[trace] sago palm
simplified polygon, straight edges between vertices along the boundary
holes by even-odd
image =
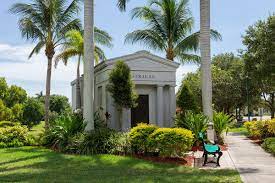
[[[80,80],[80,63],[84,53],[84,44],[83,31],[75,30],[70,30],[66,35],[66,40],[62,52],[56,56],[55,61],[55,63],[56,67],[58,63],[61,59],[63,61],[66,66],[69,59],[76,56],[78,57],[77,68],[77,73],[76,92],[77,100],[76,107],[77,109],[81,108],[81,101]],[[100,45],[110,47],[112,46],[112,39],[110,35],[106,32],[95,27],[95,42],[96,44],[94,49],[95,61],[97,63],[101,60],[105,60],[106,58],[103,50],[99,47],[96,45]]]
[[[137,18],[142,20],[146,23],[146,28],[134,31],[126,35],[125,42],[134,44],[135,43],[140,43],[152,50],[161,51],[166,53],[166,58],[172,61],[176,58],[183,62],[188,61],[200,62],[200,57],[194,53],[198,50],[199,46],[199,32],[192,32],[193,27],[194,23],[193,18],[190,11],[188,7],[188,0],[151,0],[148,6],[138,7],[132,10],[132,18]],[[221,39],[221,35],[216,31],[212,30],[211,35],[213,39]]]
[[[46,129],[48,128],[49,112],[49,103],[51,84],[52,62],[57,47],[61,45],[65,37],[65,34],[70,30],[75,29],[79,29],[80,25],[80,20],[76,16],[79,11],[78,0],[71,0],[70,2],[67,0],[31,0],[31,3],[17,3],[13,5],[10,10],[12,14],[16,14],[20,16],[19,21],[19,28],[23,37],[27,39],[33,41],[38,42],[32,51],[29,56],[30,57],[40,52],[42,48],[45,48],[45,54],[48,60],[46,83],[45,112],[45,123]]]

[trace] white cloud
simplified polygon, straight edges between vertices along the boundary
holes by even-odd
[[[35,92],[38,93],[39,91],[33,91],[31,83],[37,83],[38,88],[45,88],[45,83],[47,67],[47,60],[43,50],[37,55],[33,55],[32,59],[28,59],[28,56],[32,49],[34,45],[19,45],[15,46],[7,44],[0,44],[0,77],[6,77],[10,84],[15,84],[22,83],[23,86],[30,86],[25,88],[32,96]],[[66,91],[71,91],[70,82],[75,78],[76,74],[76,63],[73,61],[66,66],[61,62],[56,70],[53,66],[52,73],[52,90],[56,93],[62,94],[70,97],[70,92]],[[67,82],[67,86],[63,84]]]
[[[47,66],[47,60],[43,50],[37,55],[33,55],[32,59],[28,59],[28,56],[32,49],[34,45],[29,44],[23,45],[17,45],[15,46],[7,44],[0,44],[0,77],[6,77],[9,84],[15,84],[24,87],[31,96],[45,89],[45,85]],[[56,70],[53,66],[52,75],[52,93],[66,95],[70,100],[71,96],[71,89],[70,82],[75,79],[76,73],[76,62],[72,61],[66,66],[61,62]],[[182,78],[189,72],[194,72],[198,67],[192,64],[186,64],[180,66],[177,71],[176,75],[177,81],[177,90],[181,83]]]

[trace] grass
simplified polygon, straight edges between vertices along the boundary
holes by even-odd
[[[229,128],[228,132],[232,132],[241,134],[247,136],[248,135],[248,131],[247,130],[244,126],[240,126],[240,127]]]
[[[20,148],[16,148],[0,149],[0,182],[67,182],[65,183],[74,182],[128,182],[184,182],[188,183],[205,182],[241,182],[239,175],[236,170],[200,170],[187,167],[168,164],[161,164],[125,157],[110,155],[80,156],[72,155],[66,155],[54,152],[47,149],[32,147],[24,147]]]

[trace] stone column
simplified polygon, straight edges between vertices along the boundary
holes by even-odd
[[[169,87],[169,91],[170,99],[169,97],[170,102],[169,111],[169,127],[172,127],[173,125],[174,119],[176,112],[176,100],[175,87],[174,85],[170,85]]]
[[[157,125],[161,127],[165,126],[164,125],[163,116],[164,116],[163,103],[163,85],[157,85]]]
[[[123,108],[123,112],[122,123],[122,129],[120,129],[124,132],[126,132],[130,130],[131,128],[131,109],[127,109]]]

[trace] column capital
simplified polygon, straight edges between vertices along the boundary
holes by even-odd
[[[158,84],[155,86],[160,87],[164,87],[166,85],[164,84]]]

